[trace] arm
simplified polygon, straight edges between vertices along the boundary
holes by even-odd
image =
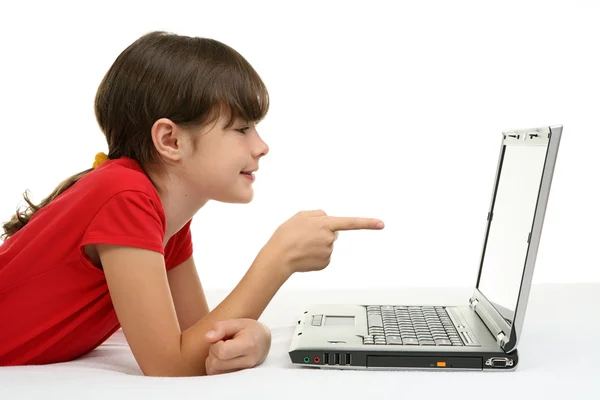
[[[205,333],[211,329],[215,322],[236,318],[245,318],[258,319],[268,304],[284,282],[289,278],[288,270],[281,267],[275,257],[269,252],[263,249],[238,285],[220,305],[182,332],[178,319],[174,301],[171,294],[162,254],[147,250],[128,247],[108,245],[96,245],[103,267],[113,303],[122,328],[138,364],[145,375],[162,376],[189,376],[206,374],[205,361],[208,355],[210,344],[204,338]]]
[[[193,256],[179,265],[167,271],[167,277],[179,324],[181,331],[184,331],[205,316],[209,311],[203,288],[199,278]]]
[[[163,256],[159,253],[143,249],[111,245],[97,245],[97,249],[118,318],[138,365],[146,375],[175,376],[206,375],[205,362],[210,346],[204,335],[219,321],[243,318],[258,319],[275,294],[292,273],[319,270],[324,268],[329,264],[335,238],[334,231],[357,229],[383,229],[383,222],[373,219],[328,217],[322,210],[299,213],[281,225],[260,252],[238,285],[221,304],[190,327],[182,332],[177,317],[174,302],[170,292]]]

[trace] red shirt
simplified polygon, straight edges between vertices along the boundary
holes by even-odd
[[[164,254],[167,271],[191,257],[192,247],[190,228],[191,220],[163,246],[165,234],[165,214],[156,190],[137,162],[128,158],[108,161],[82,177],[77,183],[35,214],[27,225],[0,245],[0,365],[44,364],[71,360],[92,350],[102,343],[120,327],[111,299],[103,271],[92,264],[84,251],[84,245],[99,243],[123,245],[152,250]]]

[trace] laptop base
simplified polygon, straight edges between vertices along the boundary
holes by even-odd
[[[300,350],[289,352],[292,363],[300,366],[322,368],[345,369],[372,369],[399,370],[408,369],[447,370],[514,370],[518,363],[518,353],[516,349],[511,355],[500,352],[496,353],[466,352],[459,355],[433,351],[426,353],[416,354],[412,352],[394,351],[391,355],[390,351],[381,351],[366,349],[362,351],[348,351],[338,352],[315,349],[316,350]]]

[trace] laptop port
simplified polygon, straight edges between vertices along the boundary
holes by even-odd
[[[514,365],[513,364],[513,360],[509,359],[505,357],[492,357],[487,360],[485,364],[494,368],[503,368]]]
[[[492,366],[495,367],[506,367],[507,365],[507,360],[505,359],[492,359]]]
[[[336,364],[335,353],[326,353],[327,357],[327,364],[331,365],[335,365]]]

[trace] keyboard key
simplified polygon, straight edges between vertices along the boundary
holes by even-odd
[[[441,346],[450,346],[451,344],[452,343],[448,340],[442,339],[437,339],[439,340],[435,340],[436,345]]]
[[[402,339],[400,336],[394,335],[389,335],[391,336],[386,336],[387,344],[392,345],[402,345],[403,343]]]
[[[418,339],[414,338],[402,338],[404,346],[405,345],[418,345],[419,343]]]
[[[374,327],[383,327],[383,322],[381,316],[377,315],[368,315],[368,325]]]

